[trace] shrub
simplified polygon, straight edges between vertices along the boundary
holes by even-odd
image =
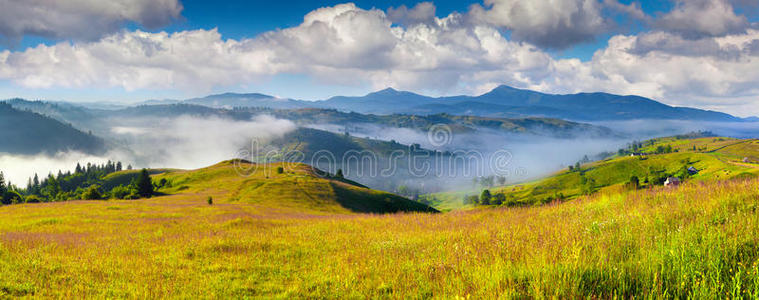
[[[208,196],[207,201],[208,205],[212,205],[213,204],[213,200],[211,196]]]
[[[631,189],[638,189],[640,184],[639,177],[632,175],[628,183],[628,187]]]
[[[464,199],[464,204],[477,204],[479,203],[479,199],[477,195],[473,195],[469,196],[466,196]]]
[[[102,196],[99,190],[100,188],[98,185],[94,184],[90,186],[82,193],[82,196],[81,196],[83,200],[98,200],[102,198]]]
[[[25,201],[26,199],[26,203],[38,203],[42,202],[42,200],[39,196],[35,195],[27,195]]]
[[[493,205],[501,205],[506,202],[506,195],[502,193],[498,193],[494,195],[491,201]]]
[[[110,193],[111,198],[118,199],[125,199],[128,195],[133,193],[133,190],[128,187],[121,185],[120,185],[113,188]]]

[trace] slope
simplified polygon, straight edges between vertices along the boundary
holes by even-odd
[[[34,112],[14,109],[11,105],[0,102],[0,147],[0,152],[19,154],[34,154],[45,153],[52,154],[62,151],[73,150],[88,153],[102,153],[106,148],[104,140],[90,134],[84,133],[69,125]]]
[[[599,161],[582,164],[579,169],[575,167],[559,171],[552,175],[538,180],[503,186],[487,187],[492,194],[504,194],[505,200],[504,205],[530,205],[569,200],[583,195],[596,193],[602,191],[615,191],[629,189],[628,184],[633,176],[638,178],[640,188],[650,188],[661,185],[667,177],[673,176],[687,181],[706,182],[759,177],[759,161],[751,160],[759,151],[759,141],[752,139],[739,139],[723,137],[697,137],[678,136],[672,137],[658,138],[638,143],[643,146],[635,151],[644,155],[631,156],[627,153],[615,156]],[[463,200],[467,195],[479,195],[484,187],[478,189],[457,191],[427,195],[426,199],[431,199],[431,205],[442,210],[460,209],[471,205]],[[692,175],[686,170],[691,166],[699,171]],[[748,163],[742,162],[746,158],[750,158]]]
[[[167,186],[159,192],[170,194],[192,195],[201,198],[209,196],[220,201],[229,203],[238,202],[253,203],[265,207],[293,209],[307,213],[347,213],[351,212],[374,213],[417,212],[431,212],[436,211],[427,206],[393,194],[369,189],[354,182],[332,176],[305,164],[289,163],[256,164],[241,160],[230,160],[202,169],[185,171],[173,170],[154,176],[154,181],[167,180]]]
[[[352,298],[393,299],[460,298],[489,299],[621,299],[644,298],[750,299],[759,297],[759,213],[759,180],[743,180],[716,183],[688,184],[672,190],[663,188],[596,195],[556,205],[516,208],[480,209],[444,214],[346,215],[321,215],[288,213],[238,201],[208,205],[202,198],[188,194],[135,201],[78,201],[2,206],[0,215],[0,298],[238,298],[293,299]]]
[[[713,137],[690,139],[680,139],[672,137],[655,139],[644,143],[649,145],[640,149],[644,156],[619,156],[605,160],[582,165],[580,169],[562,171],[550,177],[534,182],[494,189],[495,192],[504,192],[511,201],[518,203],[538,203],[556,200],[564,200],[605,189],[622,188],[634,176],[638,177],[642,187],[649,187],[662,184],[667,177],[672,176],[698,182],[716,181],[743,178],[754,178],[759,176],[759,166],[738,163],[740,158],[749,156],[759,150],[759,144],[754,140],[743,140],[720,137]],[[656,154],[657,150],[668,146],[672,147],[672,152]],[[691,167],[699,171],[695,174],[689,174],[686,169]]]

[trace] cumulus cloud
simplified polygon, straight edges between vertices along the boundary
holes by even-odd
[[[435,5],[431,2],[421,2],[411,8],[402,5],[397,8],[392,7],[388,8],[387,14],[390,21],[396,24],[409,25],[420,23],[426,23],[430,24],[434,22],[436,9]]]
[[[623,14],[631,17],[634,19],[641,21],[650,21],[650,17],[642,10],[639,2],[632,2],[626,5],[621,3],[616,0],[603,0],[604,6],[612,10]]]
[[[470,10],[470,15],[477,21],[511,30],[513,38],[529,42],[542,47],[555,48],[564,48],[579,43],[593,40],[595,36],[605,31],[610,26],[602,15],[601,3],[596,0],[485,0],[485,6],[473,5]]]
[[[688,38],[716,37],[731,34],[743,33],[750,25],[745,16],[736,14],[732,5],[728,0],[677,0],[675,8],[668,13],[660,17],[656,22],[659,28],[665,30],[679,33]]]
[[[509,41],[494,28],[483,26],[467,26],[459,14],[436,20],[434,24],[419,23],[406,28],[393,26],[382,10],[361,10],[351,3],[309,12],[300,26],[269,32],[252,39],[224,40],[216,30],[199,30],[174,33],[120,32],[94,42],[72,44],[63,42],[52,46],[41,45],[21,52],[0,51],[0,77],[31,88],[104,86],[122,87],[128,90],[174,88],[206,91],[215,86],[227,86],[281,73],[306,73],[320,80],[344,84],[370,84],[375,87],[393,86],[411,89],[421,87],[435,89],[450,87],[471,71],[505,70],[531,77],[523,72],[540,69],[551,58],[533,46]]]
[[[11,42],[18,41],[23,35],[34,35],[48,38],[61,39],[71,38],[89,40],[96,39],[106,34],[117,31],[126,23],[133,22],[152,29],[166,25],[180,16],[182,6],[178,0],[77,0],[59,1],[37,0],[0,0],[0,36]]]
[[[10,79],[23,86],[34,88],[63,87],[75,88],[99,86],[122,87],[128,90],[144,89],[177,88],[195,90],[206,90],[213,86],[229,85],[245,80],[251,80],[257,75],[275,73],[276,63],[270,63],[267,59],[271,51],[261,47],[253,49],[245,43],[232,40],[224,41],[216,30],[198,30],[173,33],[121,32],[106,37],[98,41],[72,44],[64,42],[49,46],[43,44],[20,52],[0,51],[0,78]]]
[[[97,41],[73,43],[64,42],[49,46],[42,45],[22,51],[0,51],[0,79],[10,80],[21,86],[34,88],[63,87],[122,87],[128,90],[145,89],[183,89],[197,92],[256,81],[277,74],[304,74],[320,82],[357,86],[386,87],[418,91],[435,91],[441,94],[484,92],[500,84],[558,93],[600,91],[647,96],[672,104],[718,109],[742,115],[759,113],[751,98],[758,96],[759,68],[759,31],[752,29],[720,36],[705,36],[697,39],[684,37],[680,33],[659,30],[632,35],[616,35],[587,62],[576,59],[557,59],[531,43],[505,38],[500,27],[508,24],[472,23],[471,14],[454,13],[442,18],[430,16],[431,4],[420,4],[412,8],[396,8],[387,13],[377,9],[364,10],[351,3],[311,11],[298,26],[267,32],[251,39],[225,39],[215,30],[196,30],[173,33],[121,32],[109,35]],[[569,5],[564,9],[545,8],[544,12],[555,12],[557,20],[540,18],[525,21],[552,33],[566,25],[594,28],[604,25],[604,21],[575,21],[573,15],[596,16],[600,6],[610,7],[614,2],[556,0],[558,5]],[[500,10],[496,5],[511,4],[506,11],[530,11],[543,6],[508,1],[495,3],[479,12],[483,18]],[[635,11],[639,6],[618,4],[620,10],[627,8]]]

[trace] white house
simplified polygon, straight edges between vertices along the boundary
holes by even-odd
[[[668,177],[664,183],[664,186],[670,187],[673,186],[678,186],[680,185],[680,181],[679,178],[675,177]]]

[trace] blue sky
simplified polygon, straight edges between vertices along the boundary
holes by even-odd
[[[303,21],[303,16],[313,10],[321,7],[337,5],[348,1],[305,1],[301,0],[293,1],[253,1],[237,0],[221,1],[192,0],[181,2],[183,7],[182,17],[171,24],[154,30],[148,30],[136,23],[124,24],[127,29],[141,29],[155,32],[160,31],[174,32],[186,30],[217,28],[224,38],[238,39],[254,37],[268,31],[296,26]],[[592,56],[593,52],[607,44],[603,36],[592,42],[584,43],[559,51],[551,51],[555,55],[562,57],[576,57],[587,60]],[[0,49],[21,50],[41,44],[51,45],[61,41],[60,39],[53,39],[27,34],[19,44],[0,44]],[[451,1],[434,1],[436,8],[436,16],[444,17],[454,12],[466,12],[470,5],[481,2]],[[359,7],[366,9],[377,8],[382,10],[403,5],[410,7],[415,5],[421,1],[405,1],[391,0],[389,1],[351,1]],[[666,1],[643,0],[639,2],[643,11],[650,14],[665,12],[672,8],[673,3]],[[640,28],[630,27],[628,32],[636,32]],[[634,1],[628,0],[621,0],[620,3],[629,4]],[[616,21],[625,22],[620,18],[616,17]]]
[[[734,63],[737,58],[750,66],[756,61],[752,44],[757,26],[757,5],[745,0],[632,1],[628,0],[491,0],[483,2],[434,1],[425,6],[416,1],[353,1],[356,7],[345,9],[342,1],[288,1],[114,0],[141,13],[124,12],[101,2],[82,8],[56,3],[42,9],[51,13],[37,16],[40,7],[27,7],[22,3],[8,8],[0,23],[0,56],[0,98],[20,97],[36,99],[83,101],[134,101],[152,99],[193,97],[218,92],[259,92],[298,99],[322,99],[335,95],[360,95],[388,86],[432,95],[477,94],[501,84],[558,93],[603,91],[652,97],[669,104],[722,110],[738,114],[759,114],[759,108],[746,113],[755,103],[759,90],[750,87],[759,78]],[[160,60],[144,49],[158,49],[179,43],[194,50],[194,46],[213,48],[183,53],[193,65],[176,65]],[[304,23],[304,17],[323,7],[329,28]],[[30,15],[43,24],[25,23],[12,17]],[[326,49],[351,61],[341,61],[325,53],[315,53]],[[497,41],[486,41],[487,29],[498,34]],[[206,54],[219,47],[224,48],[219,56]],[[209,65],[198,59],[197,55],[209,55]],[[366,26],[363,32],[352,32],[351,27]],[[727,48],[722,41],[728,39],[737,44]],[[431,6],[438,21],[428,18]],[[403,6],[408,10],[401,13],[390,11]],[[467,38],[473,38],[480,43],[474,46]],[[179,39],[180,34],[192,37],[187,40]],[[123,53],[137,49],[139,53]]]

